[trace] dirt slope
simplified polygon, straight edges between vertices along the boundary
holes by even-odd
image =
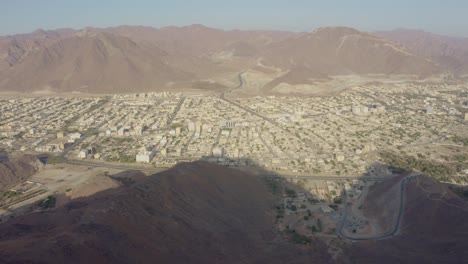
[[[296,75],[298,79],[287,81],[291,84],[300,83],[307,84],[308,80],[326,75],[373,74],[398,74],[424,76],[432,75],[440,71],[433,63],[423,58],[418,57],[395,44],[380,37],[358,31],[350,28],[338,27],[331,28],[321,28],[315,31],[296,38],[289,39],[269,45],[262,54],[262,59],[264,64],[277,67],[286,70],[299,71],[300,74],[289,73],[290,77]],[[309,74],[303,74],[306,68]]]
[[[191,75],[171,67],[167,62],[167,54],[156,47],[140,45],[127,38],[107,33],[95,33],[82,32],[81,34],[68,38],[61,39],[48,46],[43,47],[7,71],[3,73],[4,79],[0,84],[0,89],[8,90],[8,88],[18,91],[26,91],[33,87],[37,90],[49,90],[63,92],[79,91],[86,92],[109,93],[156,90],[168,82],[173,81],[189,80]]]
[[[342,27],[322,28],[310,33],[299,33],[276,31],[243,31],[237,30],[227,31],[209,28],[199,24],[183,27],[170,27],[158,28],[135,26],[125,26],[110,28],[88,28],[78,31],[66,29],[51,31],[39,31],[28,34],[0,37],[0,91],[10,91],[29,92],[34,91],[104,93],[125,93],[155,91],[163,89],[190,88],[193,81],[230,78],[253,67],[258,67],[260,63],[282,70],[285,74],[269,83],[263,90],[271,90],[281,83],[295,85],[306,84],[335,75],[398,74],[424,77],[439,73],[440,69],[426,57],[421,57],[386,39],[352,29]]]
[[[418,178],[410,181],[407,187],[405,208],[400,236],[384,240],[360,242],[354,243],[348,250],[349,263],[465,263],[468,256],[467,248],[468,244],[466,238],[468,234],[468,204],[453,193],[446,187],[431,178],[424,176],[419,176]],[[380,206],[383,214],[387,207],[381,202]],[[390,201],[393,197],[385,197]]]
[[[22,155],[24,156],[11,157],[10,159],[6,160],[0,162],[0,192],[5,191],[26,180],[36,172],[39,170],[42,165],[36,157],[28,155]]]
[[[416,54],[427,58],[437,63],[446,70],[460,75],[464,75],[468,74],[468,38],[460,38],[444,36],[418,30],[399,29],[399,30],[380,32],[376,32],[376,34],[393,41],[402,44],[407,49]]]
[[[329,263],[329,258],[323,244],[318,242],[313,248],[303,248],[285,241],[276,231],[272,211],[272,198],[262,181],[254,176],[230,169],[202,162],[179,165],[168,171],[150,177],[133,185],[104,193],[95,197],[74,201],[67,205],[52,211],[24,216],[10,221],[0,226],[0,263],[212,263]]]

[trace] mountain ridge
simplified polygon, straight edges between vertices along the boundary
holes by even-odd
[[[299,33],[279,31],[246,31],[234,30],[228,31],[206,27],[202,25],[192,25],[184,27],[170,27],[156,28],[140,26],[122,26],[110,28],[87,28],[80,30],[61,29],[56,31],[47,31],[41,30],[28,34],[4,37],[0,37],[0,91],[16,91],[25,92],[47,90],[53,92],[124,93],[171,90],[174,85],[178,87],[191,87],[190,83],[220,78],[230,75],[234,78],[239,73],[258,66],[258,63],[277,69],[288,75],[276,80],[272,80],[264,90],[284,81],[290,84],[308,84],[316,78],[323,79],[336,75],[360,75],[373,74],[414,76],[423,78],[439,74],[444,70],[429,58],[412,53],[400,45],[372,34],[345,27],[324,27],[308,33]],[[88,38],[94,39],[94,45],[83,40]],[[295,73],[298,68],[301,72]]]

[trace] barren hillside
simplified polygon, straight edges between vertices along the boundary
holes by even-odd
[[[85,31],[72,37],[61,39],[48,46],[43,47],[7,71],[3,72],[3,79],[0,86],[3,90],[12,89],[18,91],[26,91],[34,87],[38,90],[49,90],[61,92],[81,91],[86,92],[110,93],[154,90],[168,82],[186,80],[190,79],[192,75],[168,66],[166,52],[154,46],[150,47],[140,45],[127,38],[107,33],[89,33]]]
[[[466,249],[468,245],[466,238],[468,234],[468,204],[442,184],[426,176],[420,176],[408,182],[406,193],[406,199],[400,236],[383,240],[371,241],[365,241],[353,244],[348,250],[349,257],[354,261],[349,263],[464,263],[468,256]],[[385,192],[377,199],[368,201],[368,206],[380,207],[381,215],[386,215],[387,202],[395,199],[395,193],[391,191]],[[391,183],[385,185],[391,187]]]
[[[378,35],[401,44],[407,49],[416,54],[428,58],[435,62],[446,70],[461,75],[468,75],[468,39],[444,36],[417,30],[409,30],[401,29],[399,30],[380,32],[376,32],[376,35]]]
[[[7,160],[0,161],[0,192],[5,191],[19,183],[26,180],[39,169],[42,165],[36,157],[28,155],[21,156],[13,157]]]
[[[200,25],[192,25],[184,27],[171,27],[157,28],[137,26],[123,26],[111,28],[88,28],[77,31],[71,30],[39,31],[28,34],[0,37],[0,91],[33,92],[39,91],[45,92],[126,93],[191,88],[193,82],[211,80],[224,84],[237,76],[241,72],[264,66],[283,72],[283,76],[269,75],[271,79],[261,92],[268,92],[282,83],[290,85],[306,85],[338,75],[367,75],[371,74],[425,77],[440,73],[445,64],[436,65],[427,58],[421,57],[386,39],[352,29],[340,27],[330,28],[321,28],[311,33],[297,33],[277,31],[227,31],[210,28]]]
[[[438,72],[438,68],[431,62],[423,58],[416,56],[393,43],[376,36],[349,28],[321,28],[313,32],[299,37],[268,45],[261,57],[264,64],[277,67],[289,72],[288,76],[298,76],[294,79],[286,80],[290,84],[302,83],[306,84],[312,79],[320,78],[325,75],[374,74],[400,74],[405,75],[428,76]]]
[[[272,197],[260,178],[231,169],[201,162],[179,165],[166,172],[154,175],[131,186],[109,191],[95,197],[79,199],[55,210],[23,216],[0,225],[0,263],[212,263],[329,263],[330,261],[325,245],[317,241],[312,248],[298,246],[287,241],[275,230]]]

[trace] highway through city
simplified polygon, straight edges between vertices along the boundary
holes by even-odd
[[[123,165],[118,164],[102,163],[83,161],[85,160],[75,160],[67,159],[63,161],[64,164],[77,165],[90,167],[103,168],[113,169],[125,171],[140,171],[148,173],[158,173],[168,169],[169,168],[151,168],[140,166],[133,166],[122,164]]]
[[[399,207],[395,224],[392,230],[386,233],[379,235],[369,236],[365,237],[359,236],[351,236],[344,233],[343,230],[347,220],[349,209],[348,203],[345,203],[345,207],[344,214],[339,225],[338,232],[339,236],[347,239],[355,241],[376,240],[380,240],[392,237],[398,234],[400,231],[403,215],[405,207],[406,197],[406,185],[409,180],[418,175],[409,175],[401,180],[400,183]]]
[[[170,126],[177,115],[181,108],[181,107],[186,99],[186,97],[185,96],[181,98],[178,103],[173,113],[172,113],[167,121],[167,126]]]
[[[285,174],[265,173],[253,173],[253,175],[257,175],[260,177],[270,178],[285,179],[308,180],[352,180],[357,179],[367,181],[381,181],[389,177],[373,177],[353,175],[342,176],[334,175],[289,175]],[[164,167],[150,167],[133,165],[119,164],[115,164],[104,162],[94,162],[83,160],[65,159],[62,163],[66,164],[92,167],[105,168],[127,171],[140,171],[148,173],[158,173],[166,170],[170,168]]]

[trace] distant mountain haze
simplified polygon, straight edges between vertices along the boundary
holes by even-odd
[[[458,75],[468,75],[468,38],[463,38],[449,37],[416,30],[399,29],[399,30],[380,32],[376,32],[375,34],[401,44],[408,50],[417,55],[431,60],[442,68]]]
[[[86,28],[82,30],[65,29],[48,31],[40,30],[27,34],[0,37],[0,91],[32,92],[36,91],[101,93],[125,93],[170,90],[175,84],[186,85],[227,75],[235,77],[240,72],[261,67],[266,71],[282,72],[281,77],[275,76],[267,86],[268,90],[281,83],[287,83],[293,85],[310,83],[314,79],[325,79],[337,75],[362,75],[371,74],[394,75],[409,75],[423,78],[446,72],[463,75],[468,69],[467,40],[449,38],[423,33],[424,39],[416,38],[418,34],[391,32],[366,33],[343,27],[325,27],[309,33],[299,33],[279,31],[226,31],[198,25],[193,26],[156,28],[139,26],[123,26],[111,28]],[[431,46],[426,43],[438,43]]]

